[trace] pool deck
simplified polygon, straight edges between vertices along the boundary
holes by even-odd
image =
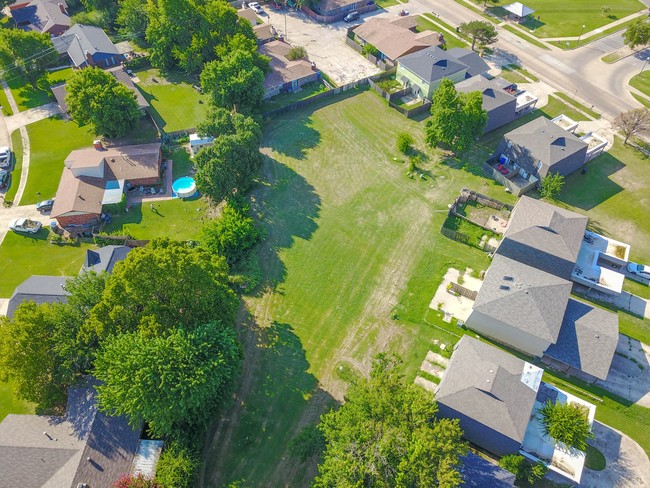
[[[137,191],[133,192],[134,194],[127,196],[127,203],[130,205],[146,202],[151,202],[169,200],[173,198],[172,186],[173,164],[173,160],[165,160],[166,168],[163,175],[165,192],[153,194],[147,194]]]

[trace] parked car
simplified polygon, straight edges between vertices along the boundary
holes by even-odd
[[[255,13],[260,14],[264,13],[264,11],[261,6],[258,2],[250,2],[248,5],[248,7],[252,9]]]
[[[23,232],[35,234],[40,230],[42,226],[42,222],[35,221],[25,218],[18,218],[11,221],[9,227],[12,230],[16,232]]]
[[[352,11],[345,16],[343,20],[346,22],[350,22],[354,21],[358,19],[360,15],[358,11]]]
[[[45,200],[37,203],[36,205],[36,209],[40,212],[42,213],[46,212],[51,211],[52,208],[54,203],[54,199],[48,199],[50,200]]]
[[[4,147],[0,147],[0,168],[5,168],[3,169],[9,168],[11,167],[12,161],[13,158],[11,149],[9,147],[3,146]]]
[[[6,188],[9,182],[10,177],[10,173],[8,171],[4,170],[0,170],[0,189],[2,189]]]
[[[650,267],[640,264],[630,262],[627,266],[627,270],[631,273],[650,280]]]

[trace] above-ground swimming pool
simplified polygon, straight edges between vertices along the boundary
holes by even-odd
[[[174,181],[172,185],[173,195],[177,197],[184,198],[188,198],[194,196],[198,193],[194,179],[190,177],[182,177]]]

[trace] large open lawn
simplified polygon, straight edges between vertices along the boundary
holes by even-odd
[[[153,109],[151,112],[160,128],[167,132],[171,132],[195,128],[200,121],[205,117],[208,109],[208,96],[199,94],[195,88],[179,75],[170,74],[165,77],[157,69],[150,69],[136,73],[139,79],[138,86]]]
[[[28,178],[25,190],[20,203],[23,205],[36,203],[41,200],[54,197],[59,184],[64,165],[64,160],[72,150],[92,146],[93,140],[93,135],[88,127],[80,127],[73,121],[64,121],[56,116],[29,125],[27,128],[30,140],[30,158]]]
[[[26,414],[33,413],[34,409],[32,405],[18,398],[14,392],[14,385],[10,382],[0,382],[0,423],[5,418],[7,414]]]
[[[35,235],[25,235],[8,232],[0,247],[0,273],[3,278],[0,282],[0,297],[9,299],[16,286],[32,275],[58,275],[76,276],[83,262],[86,250],[90,248],[91,244],[80,243],[73,245],[60,245],[50,244],[47,239],[49,229],[44,228]]]

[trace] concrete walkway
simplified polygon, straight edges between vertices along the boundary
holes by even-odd
[[[61,113],[60,107],[55,101],[44,105],[21,112],[16,113],[13,115],[5,118],[6,125],[10,133],[19,128],[27,125],[50,117]]]

